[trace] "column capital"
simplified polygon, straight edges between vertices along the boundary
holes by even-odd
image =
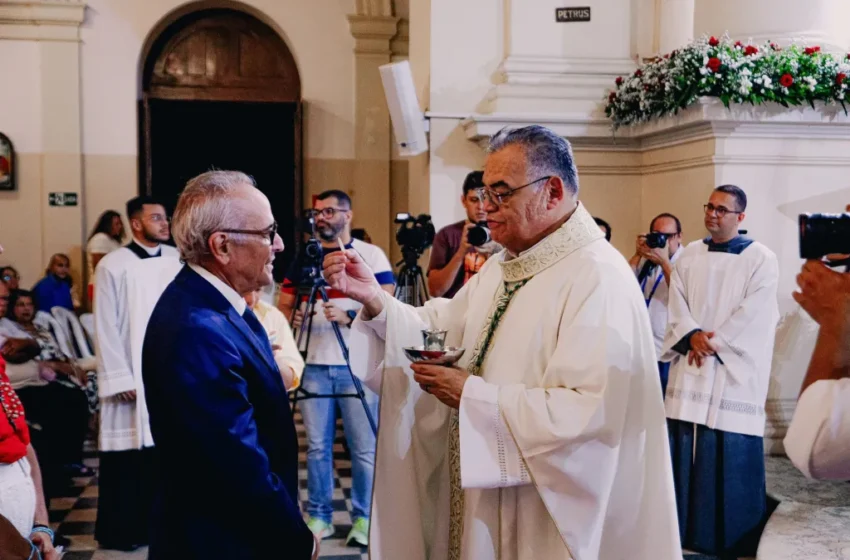
[[[406,19],[401,19],[398,23],[398,32],[391,42],[390,46],[394,61],[398,59],[401,60],[407,59],[409,55],[410,31],[410,22]]]
[[[86,4],[81,0],[0,0],[0,39],[77,42],[81,41],[79,29],[85,18]]]
[[[390,16],[377,16],[349,15],[348,18],[352,35],[356,40],[355,54],[383,54],[390,55],[392,51],[390,45],[392,39],[397,35],[399,18]]]

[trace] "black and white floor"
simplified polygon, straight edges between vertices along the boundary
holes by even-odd
[[[96,519],[98,499],[98,482],[96,477],[77,478],[65,490],[62,496],[52,499],[50,510],[51,524],[56,531],[71,541],[63,560],[147,560],[147,549],[142,549],[132,553],[126,553],[99,549],[93,535]],[[322,557],[337,560],[368,560],[366,549],[347,547],[343,541],[351,527],[351,462],[344,444],[341,424],[339,423],[334,448],[335,469],[334,512],[333,522],[336,528],[335,537],[322,541]],[[782,501],[798,499],[801,492],[823,501],[821,494],[826,493],[831,499],[850,500],[850,485],[839,485],[807,482],[785,458],[768,458],[768,492]],[[300,498],[303,506],[307,498],[306,439],[300,415],[296,415],[300,449],[299,460]],[[685,552],[684,560],[717,560],[713,557]],[[96,453],[90,453],[86,461],[87,466],[98,467]]]

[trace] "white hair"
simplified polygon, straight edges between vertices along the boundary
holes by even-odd
[[[199,175],[189,180],[180,196],[172,220],[172,234],[183,260],[191,264],[199,264],[211,256],[208,241],[212,234],[223,229],[241,229],[245,227],[245,217],[241,215],[233,200],[244,197],[236,193],[241,186],[256,186],[254,180],[246,174],[238,171],[213,170]]]

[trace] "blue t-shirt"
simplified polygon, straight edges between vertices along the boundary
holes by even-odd
[[[51,312],[53,307],[62,307],[72,311],[74,310],[73,300],[71,293],[71,283],[65,280],[60,279],[53,274],[49,274],[36,283],[32,290],[34,297],[36,309],[39,311]]]

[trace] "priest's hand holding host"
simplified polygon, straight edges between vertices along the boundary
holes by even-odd
[[[324,261],[324,277],[331,286],[344,292],[363,305],[368,317],[375,317],[383,311],[384,304],[381,294],[381,287],[376,281],[373,273],[355,250],[348,250],[343,253],[329,254]],[[424,364],[414,364],[410,366],[414,373],[414,379],[426,393],[430,393],[449,407],[457,409],[460,405],[460,399],[464,384],[469,375],[466,371],[459,368]]]

